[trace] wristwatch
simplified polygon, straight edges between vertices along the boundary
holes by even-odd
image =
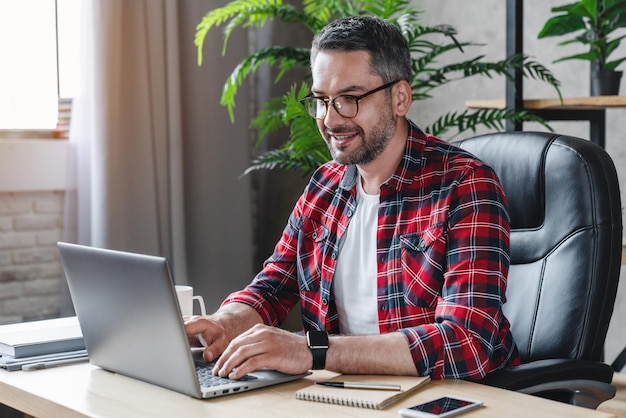
[[[313,361],[312,370],[321,370],[325,368],[326,358],[327,351],[329,347],[329,339],[327,331],[308,331],[306,335],[307,341],[308,346],[312,353]]]

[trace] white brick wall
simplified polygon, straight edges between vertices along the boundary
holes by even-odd
[[[40,192],[0,192],[0,324],[56,317],[60,315],[62,269],[55,243],[62,238],[64,193],[52,191]]]

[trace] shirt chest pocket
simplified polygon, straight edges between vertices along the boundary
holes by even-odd
[[[402,281],[404,285],[404,299],[409,306],[428,307],[435,307],[443,285],[443,270],[445,266],[446,249],[445,231],[442,224],[436,224],[423,231],[417,233],[401,235],[400,240]]]
[[[304,291],[315,291],[320,287],[321,273],[321,268],[325,251],[328,244],[329,230],[324,224],[309,218],[303,218],[298,238],[297,262],[298,274],[298,278],[300,289]]]

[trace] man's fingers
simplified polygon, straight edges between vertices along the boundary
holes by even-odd
[[[203,358],[208,362],[214,361],[226,348],[228,344],[223,327],[216,322],[205,317],[196,316],[191,318],[187,321],[185,323],[186,332],[191,339],[196,340],[201,346],[205,347],[203,354]]]

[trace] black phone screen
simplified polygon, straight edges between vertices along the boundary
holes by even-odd
[[[417,405],[409,408],[411,410],[426,412],[436,415],[441,414],[455,410],[468,405],[472,404],[472,402],[464,400],[447,397],[442,397],[429,402]]]

